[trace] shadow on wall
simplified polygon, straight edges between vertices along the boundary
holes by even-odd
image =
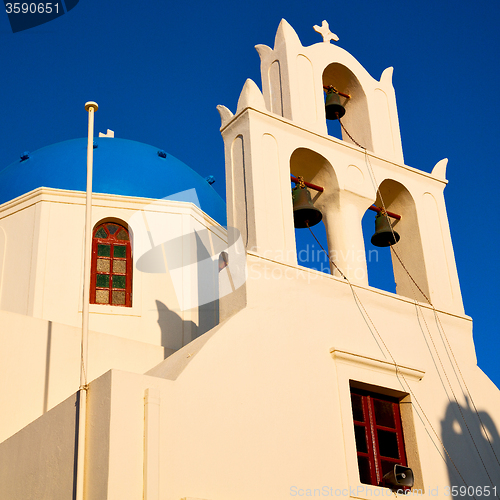
[[[192,339],[199,337],[219,324],[219,301],[218,299],[209,303],[201,305],[198,309],[198,314],[199,322],[197,330],[197,335]]]
[[[186,337],[191,337],[192,332],[194,332],[197,326],[194,322],[184,320],[174,311],[168,308],[163,302],[156,300],[156,305],[158,312],[158,321],[161,331],[161,344],[164,349],[164,356],[166,357],[171,354],[172,350],[176,350],[182,347],[186,343]]]
[[[138,271],[146,273],[159,274],[170,273],[169,286],[173,286],[177,295],[179,307],[185,313],[179,313],[169,309],[165,303],[155,300],[158,313],[158,321],[161,331],[161,343],[166,357],[206,332],[210,330],[219,323],[219,265],[217,257],[221,250],[227,250],[227,243],[221,239],[216,239],[208,227],[173,238],[153,247],[140,256],[136,264]],[[197,283],[190,282],[186,284],[186,280],[190,280],[192,275],[196,276]],[[188,317],[195,321],[182,319]]]
[[[211,329],[219,323],[219,301],[217,300],[200,306],[196,308],[199,325],[190,320],[183,320],[180,315],[166,306],[162,301],[155,300],[158,313],[158,321],[161,331],[161,344],[164,349],[164,356],[167,357],[174,351],[182,347]]]
[[[449,483],[452,488],[448,494],[456,499],[473,498],[478,498],[483,496],[500,497],[500,437],[497,429],[492,419],[488,413],[479,410],[477,415],[466,397],[467,407],[461,406],[454,402],[449,403],[445,417],[441,424],[441,433],[443,443],[450,456],[444,454],[448,470]]]

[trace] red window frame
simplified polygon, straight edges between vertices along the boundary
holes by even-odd
[[[109,305],[123,307],[132,307],[132,256],[129,230],[124,225],[114,222],[107,222],[96,225],[93,232],[90,299],[90,304]]]
[[[374,485],[383,486],[383,475],[393,469],[396,464],[407,466],[407,462],[405,450],[403,433],[398,399],[358,389],[351,388],[351,400],[355,432],[359,474],[361,483]]]

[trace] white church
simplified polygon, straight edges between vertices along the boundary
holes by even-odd
[[[152,146],[103,134],[95,138],[89,152],[87,138],[46,146],[0,170],[0,500],[283,500],[296,497],[369,499],[378,497],[500,498],[500,392],[477,365],[470,318],[464,311],[443,193],[446,183],[446,159],[428,173],[404,164],[391,67],[376,81],[353,56],[340,47],[325,21],[317,27],[319,43],[304,48],[292,27],[283,19],[277,31],[274,47],[256,45],[261,61],[261,87],[247,79],[234,112],[219,105],[226,164],[226,205],[208,182],[176,158]],[[296,239],[310,231],[324,235],[332,270],[330,274],[298,265]],[[396,294],[369,286],[366,252],[373,245],[390,247]],[[86,166],[88,152],[93,157],[93,174],[89,293],[84,293]],[[361,221],[368,209],[377,217],[377,230],[371,241],[364,241]],[[341,125],[342,139],[329,135],[327,121]],[[88,315],[88,335],[83,342],[82,320]]]

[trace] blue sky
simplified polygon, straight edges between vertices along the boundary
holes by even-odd
[[[212,174],[217,179],[214,188],[225,198],[223,142],[219,132],[220,120],[215,105],[224,104],[234,112],[244,80],[251,78],[260,86],[259,58],[253,46],[261,43],[273,46],[275,32],[282,17],[294,27],[305,46],[322,40],[311,27],[326,19],[340,40],[337,44],[351,52],[377,80],[386,67],[392,66],[406,164],[428,172],[441,158],[449,158],[445,195],[466,312],[474,318],[474,333],[479,365],[500,387],[500,369],[497,362],[500,331],[498,317],[500,269],[498,262],[499,233],[497,212],[498,184],[499,90],[500,4],[484,0],[474,2],[429,0],[419,2],[354,0],[347,2],[310,0],[306,2],[194,2],[184,3],[81,0],[73,10],[50,23],[12,35],[6,14],[0,16],[0,85],[2,104],[0,169],[17,159],[24,150],[32,151],[49,144],[86,135],[87,117],[83,103],[93,99],[101,105],[96,117],[96,132],[114,129],[116,136],[141,141],[166,150],[205,176]]]

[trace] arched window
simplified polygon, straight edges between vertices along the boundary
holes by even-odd
[[[120,224],[112,222],[108,222],[97,225],[94,231],[92,245],[92,257],[90,303],[132,307],[132,261],[130,239],[128,230]]]

